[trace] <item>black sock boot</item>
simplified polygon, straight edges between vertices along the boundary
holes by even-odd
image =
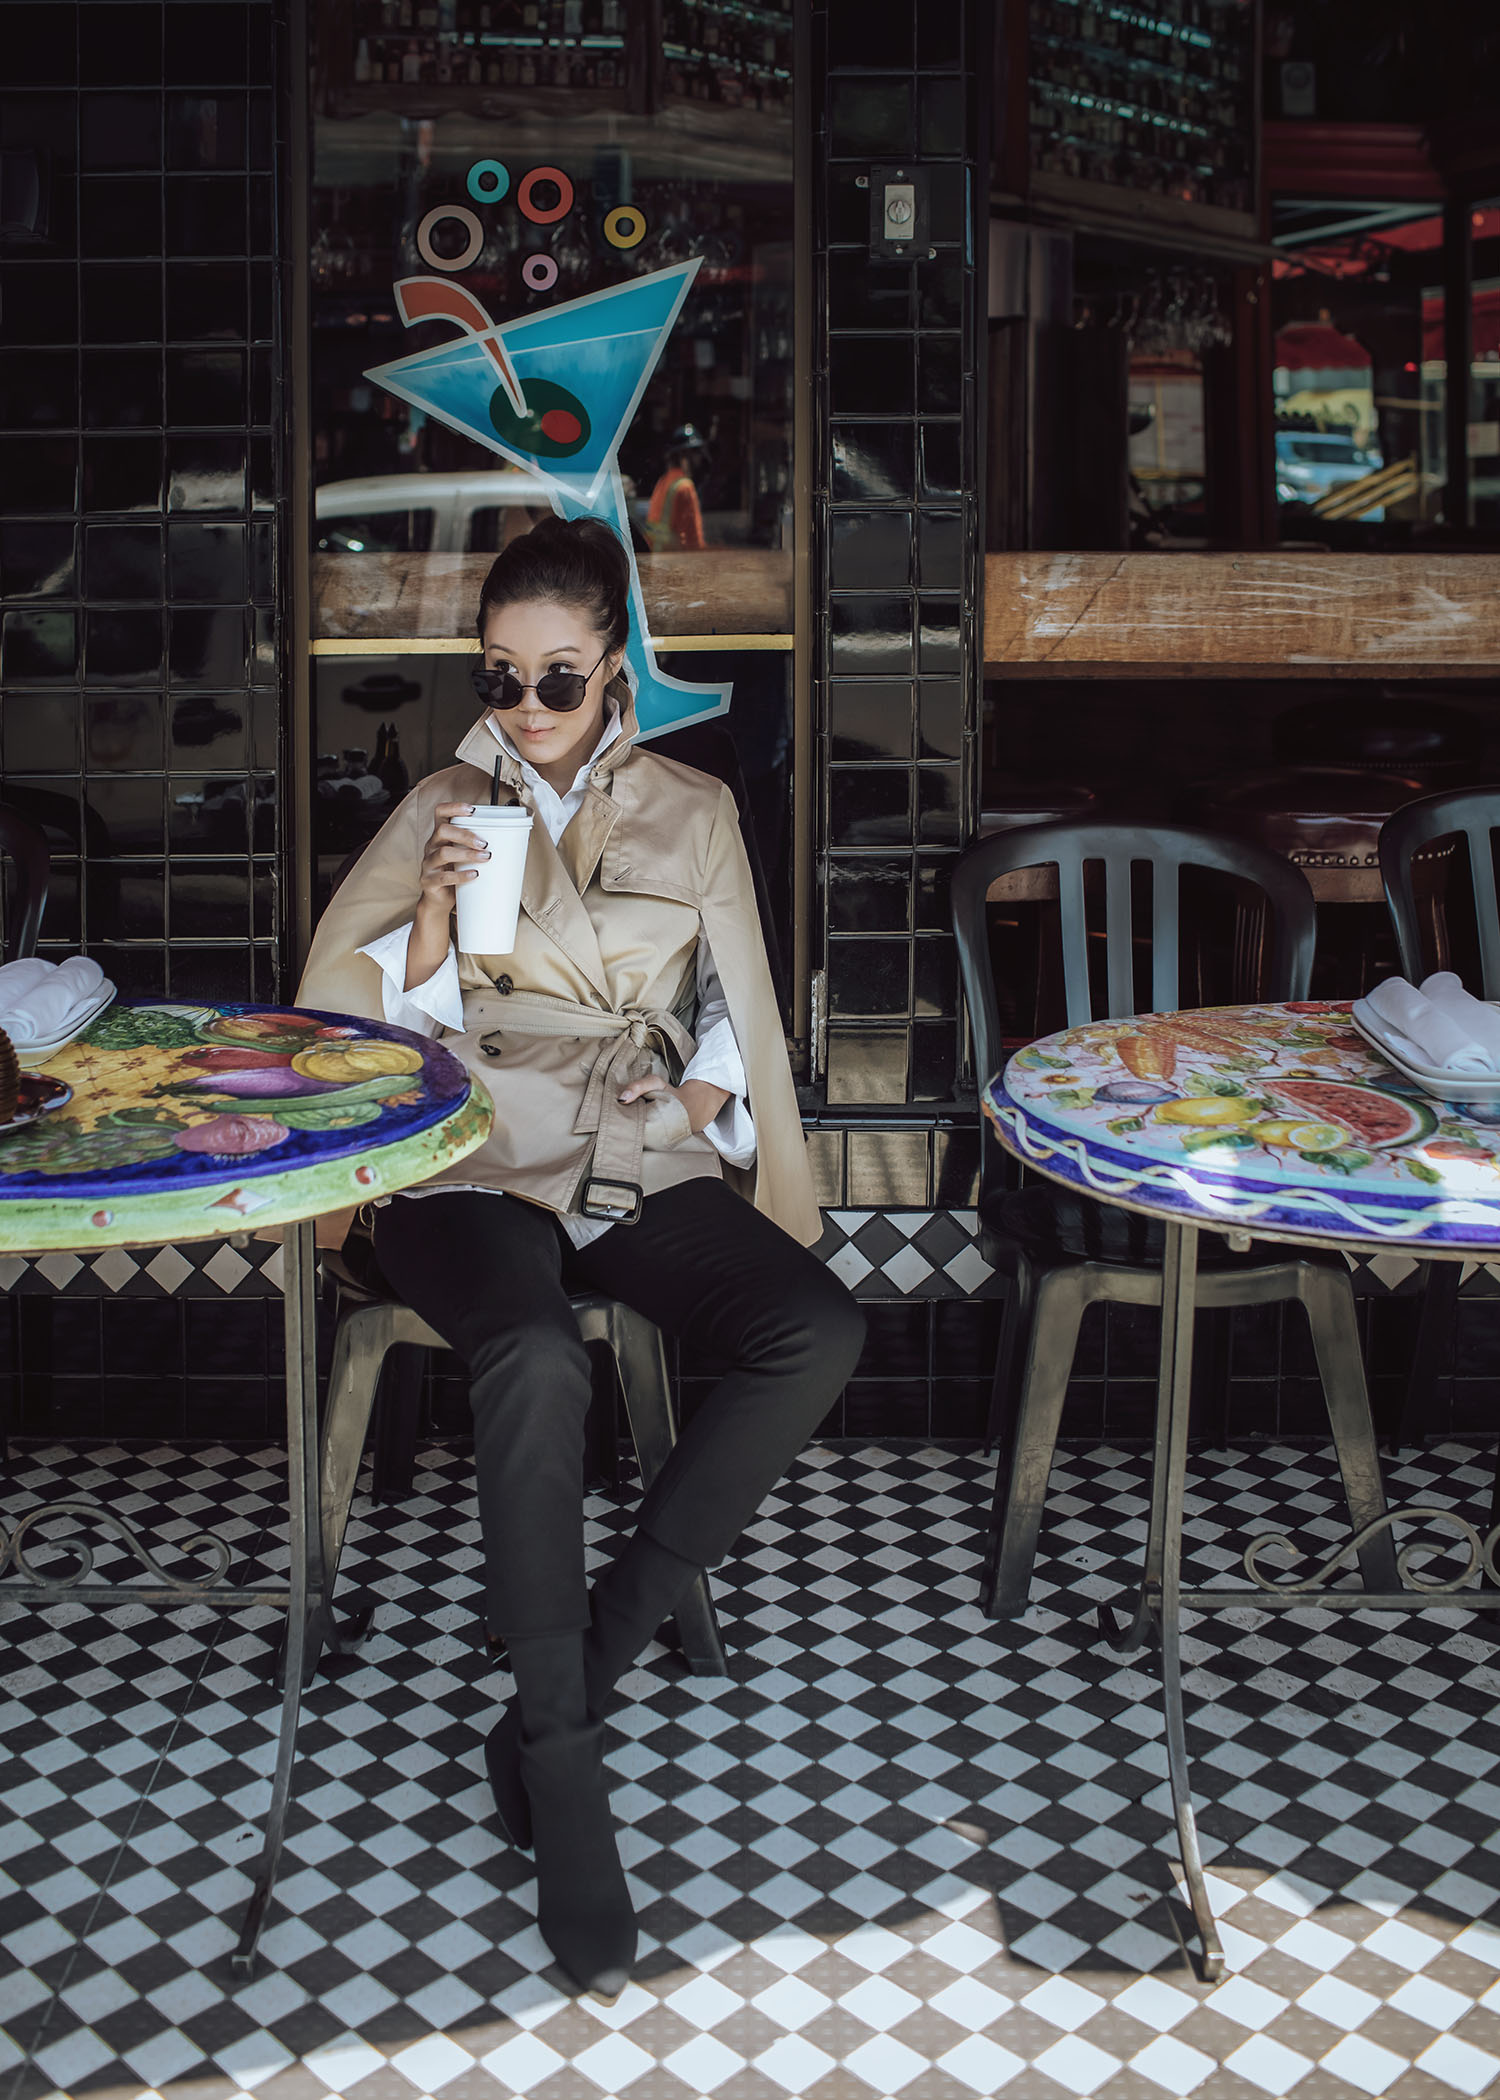
[[[588,1720],[581,1633],[513,1638],[507,1642],[518,1695],[486,1743],[486,1760],[501,1817],[514,1841],[519,1823],[536,1849],[539,1927],[553,1954],[583,1988],[611,2000],[627,1982],[636,1947],[635,1919],[617,1850],[602,1756],[602,1724]]]
[[[591,1625],[582,1642],[585,1695],[589,1718],[601,1718],[617,1680],[630,1668],[703,1570],[638,1531],[596,1581],[591,1594]],[[520,1697],[498,1719],[486,1743],[486,1763],[502,1822],[512,1843],[527,1850],[531,1843],[531,1820],[520,1764],[522,1725]]]
[[[549,1949],[582,1988],[611,2003],[628,1981],[637,1946],[636,1921],[618,1852],[603,1758],[603,1723],[597,1721],[581,1728],[535,1741],[523,1733],[519,1757],[520,1779],[530,1807],[538,1879],[538,1924]]]
[[[517,1693],[486,1740],[486,1765],[502,1826],[513,1844],[528,1850],[531,1844],[531,1817],[519,1766],[521,1735],[538,1740],[574,1732],[588,1723],[589,1714],[583,1663],[583,1634],[574,1632],[561,1635],[527,1636],[510,1639],[507,1645]]]
[[[590,1712],[601,1713],[617,1682],[645,1650],[659,1628],[672,1614],[702,1569],[639,1530],[632,1535],[616,1559],[600,1574],[591,1591],[591,1624],[584,1638],[584,1669]]]

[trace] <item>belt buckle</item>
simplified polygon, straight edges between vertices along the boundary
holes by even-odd
[[[644,1190],[639,1184],[591,1177],[584,1185],[582,1207],[583,1216],[615,1222],[636,1222],[640,1217],[644,1200]]]

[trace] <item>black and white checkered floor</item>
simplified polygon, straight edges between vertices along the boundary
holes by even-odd
[[[999,2092],[1018,2100],[1480,2095],[1500,2091],[1500,1863],[1496,1646],[1457,1614],[1242,1616],[1205,1625],[1189,1645],[1190,1738],[1206,1853],[1232,1974],[1207,1988],[1183,1950],[1154,1675],[1093,1645],[1080,1615],[1087,1599],[1117,1595],[1144,1530],[1146,1458],[1103,1449],[1059,1455],[1032,1609],[1014,1626],[990,1625],[971,1602],[989,1467],[974,1453],[821,1449],[808,1453],[717,1582],[735,1680],[684,1680],[660,1652],[636,1673],[613,1740],[614,1797],[643,1934],[638,1978],[611,2008],[565,1995],[532,1922],[531,1862],[500,1839],[483,1779],[479,1737],[508,1681],[485,1673],[474,1641],[478,1537],[464,1456],[426,1451],[412,1501],[358,1517],[346,1567],[384,1599],[363,1658],[307,1697],[289,1852],[257,1979],[237,1987],[227,1962],[266,1796],[276,1713],[265,1679],[272,1614],[7,1612],[1,2094],[279,2100],[504,2100],[692,2100],[966,2100]],[[269,1574],[284,1475],[277,1453],[25,1449],[3,1499],[12,1516],[65,1487],[139,1516],[166,1505],[168,1537],[215,1524]],[[1314,1545],[1338,1533],[1331,1463],[1325,1454],[1263,1448],[1196,1458],[1190,1528],[1198,1566],[1230,1568],[1229,1532],[1286,1518]],[[1448,1445],[1392,1469],[1392,1494],[1483,1509],[1490,1454]],[[595,1539],[628,1520],[610,1501],[592,1501]]]

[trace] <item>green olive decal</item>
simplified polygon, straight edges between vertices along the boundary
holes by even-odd
[[[581,400],[553,381],[533,377],[524,384],[529,413],[518,415],[503,387],[495,389],[489,404],[490,419],[500,438],[515,448],[543,458],[566,458],[575,455],[589,442],[591,423]]]

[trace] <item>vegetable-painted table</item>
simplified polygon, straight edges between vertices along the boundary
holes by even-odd
[[[144,1538],[115,1516],[83,1501],[50,1502],[0,1527],[0,1571],[15,1570],[1,1593],[35,1607],[52,1603],[271,1606],[287,1609],[281,1726],[264,1846],[233,1962],[250,1974],[277,1871],[289,1798],[305,1657],[356,1645],[365,1622],[334,1622],[331,1569],[325,1569],[317,1440],[313,1220],[415,1184],[475,1149],[488,1133],[492,1110],[459,1061],[435,1043],[398,1028],[333,1014],[260,1005],[114,1004],[23,1083],[24,1126],[0,1128],[0,1252],[29,1253],[245,1237],[280,1227],[284,1256],[290,1570],[286,1587],[238,1587],[226,1581],[232,1549],[208,1532],[178,1547],[209,1562],[202,1577],[171,1577]],[[78,1556],[72,1577],[46,1577],[28,1557],[27,1532],[60,1515],[103,1526],[141,1563],[148,1583],[89,1582],[94,1554],[81,1540],[46,1540]]]
[[[1199,1231],[1215,1230],[1243,1249],[1254,1239],[1402,1251],[1426,1261],[1500,1257],[1500,1101],[1466,1100],[1456,1078],[1452,1100],[1435,1100],[1399,1074],[1354,1030],[1348,1003],[1300,1002],[1151,1015],[1085,1024],[1020,1050],[984,1091],[984,1108],[1002,1145],[1030,1168],[1096,1199],[1159,1219],[1166,1225],[1152,1507],[1140,1592],[1128,1629],[1101,1613],[1106,1634],[1124,1651],[1160,1640],[1170,1782],[1186,1884],[1210,1977],[1224,1962],[1202,1871],[1190,1791],[1182,1699],[1179,1636],[1181,1612],[1260,1608],[1414,1609],[1425,1604],[1493,1610],[1500,1605],[1500,1523],[1484,1534],[1449,1509],[1389,1509],[1306,1576],[1279,1577],[1264,1564],[1268,1552],[1296,1553],[1290,1539],[1268,1532],[1253,1539],[1242,1560],[1254,1588],[1182,1589],[1181,1548]],[[1332,1586],[1345,1556],[1400,1521],[1452,1525],[1468,1559],[1450,1580],[1416,1574],[1409,1563],[1422,1546],[1409,1543],[1396,1556],[1399,1587],[1387,1593]]]

